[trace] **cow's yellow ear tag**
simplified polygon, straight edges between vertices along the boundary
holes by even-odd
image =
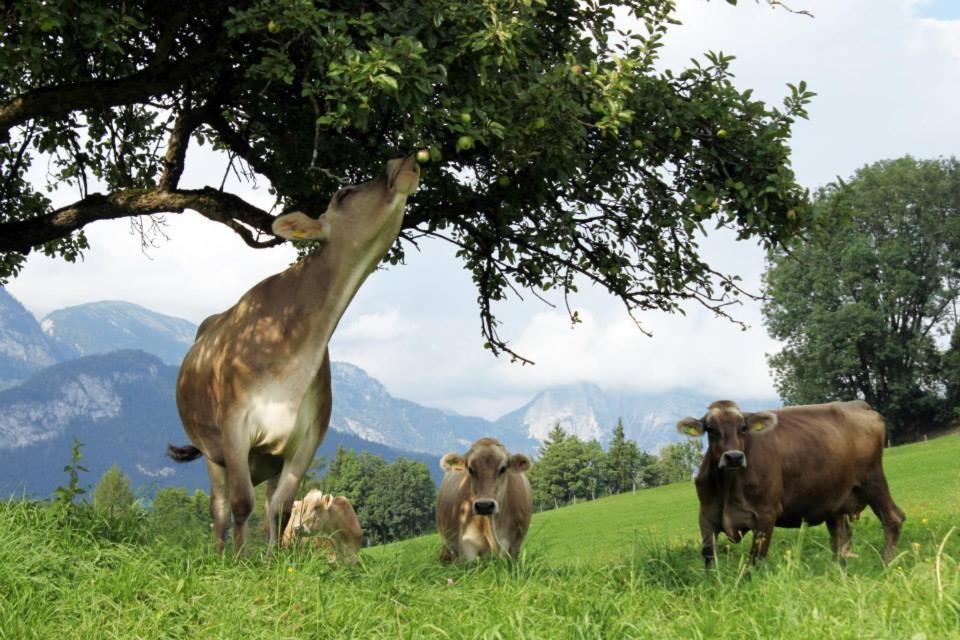
[[[757,432],[762,430],[765,428],[765,424],[761,421],[757,421],[753,423],[752,422],[751,429],[753,432]]]
[[[291,231],[291,236],[294,238],[304,238],[307,234],[303,231],[298,229]]]

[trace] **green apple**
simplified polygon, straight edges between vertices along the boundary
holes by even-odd
[[[474,145],[474,140],[472,136],[468,135],[462,135],[457,139],[456,148],[458,151],[462,151],[471,149]]]
[[[279,32],[280,27],[275,21],[271,19],[268,23],[267,28],[268,32],[275,33]]]
[[[428,149],[419,149],[416,154],[416,158],[417,162],[421,163],[421,164],[429,162],[430,158],[430,153]]]
[[[472,117],[470,113],[465,111],[464,111],[459,116],[462,123],[466,124],[470,124],[472,121]]]
[[[635,148],[639,149],[643,147],[644,146],[644,142],[642,140],[638,139],[634,139],[633,141],[632,139],[632,146]]]
[[[716,134],[718,138],[724,138],[728,136],[728,134],[727,130],[721,128],[717,130]]]
[[[546,125],[546,119],[542,117],[539,117],[534,119],[531,123],[532,128],[537,129],[543,129]]]

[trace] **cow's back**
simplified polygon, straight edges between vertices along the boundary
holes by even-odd
[[[780,491],[784,522],[798,524],[800,519],[817,524],[836,512],[858,511],[862,504],[858,504],[852,493],[861,481],[871,475],[881,463],[885,427],[882,417],[862,401],[853,401],[791,407],[775,410],[779,423],[774,431],[756,437],[751,447],[750,461],[769,466],[769,474],[762,469],[757,470],[760,482]]]

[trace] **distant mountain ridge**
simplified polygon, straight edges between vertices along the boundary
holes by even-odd
[[[181,486],[207,490],[208,482],[204,463],[175,464],[165,456],[167,443],[187,443],[173,399],[177,369],[142,351],[124,350],[88,356],[55,365],[36,374],[23,384],[0,392],[0,497],[22,493],[43,497],[66,480],[61,468],[69,461],[71,440],[76,437],[84,444],[82,465],[88,469],[82,481],[92,484],[114,463],[118,463],[136,486]],[[317,454],[332,457],[338,446],[359,451],[368,451],[391,460],[401,456],[426,463],[436,480],[441,475],[435,457],[395,449],[330,430]]]
[[[155,355],[169,365],[179,365],[195,338],[196,325],[184,319],[158,313],[132,303],[121,301],[100,301],[65,308],[51,312],[42,319],[41,327],[47,335],[68,346],[81,356],[108,352],[123,349],[139,349]]]
[[[91,438],[90,446],[110,448],[104,434],[123,445],[128,432],[147,443],[154,436],[167,438],[150,445],[155,454],[168,442],[185,441],[173,398],[177,366],[192,342],[197,328],[193,323],[124,302],[108,301],[80,305],[52,312],[44,318],[45,333],[27,309],[0,288],[0,383],[7,376],[8,393],[0,393],[0,465],[6,460],[16,472],[36,462],[44,472],[63,468],[72,434]],[[354,364],[332,363],[333,415],[323,451],[342,443],[361,450],[381,451],[388,457],[402,454],[425,460],[433,473],[438,474],[436,460],[447,451],[464,451],[477,437],[496,436],[512,451],[535,453],[555,423],[582,439],[596,439],[606,445],[619,418],[623,420],[626,434],[643,449],[654,453],[665,444],[683,439],[672,426],[684,415],[701,415],[715,398],[696,391],[676,390],[658,393],[603,389],[589,381],[557,386],[538,392],[527,404],[493,421],[430,407],[392,396],[383,385]],[[134,449],[113,459],[134,461],[135,481],[206,486],[203,465],[173,467],[165,458],[139,458]],[[744,407],[769,408],[779,405],[775,399],[734,398]],[[91,356],[74,360],[78,353],[106,352],[101,359]],[[7,453],[15,450],[46,452],[21,456]],[[0,468],[0,490],[10,486]],[[31,481],[26,487],[45,487],[49,485]],[[143,351],[122,351],[132,344]],[[142,425],[150,425],[151,433],[141,433]]]
[[[0,389],[16,385],[40,369],[76,356],[76,352],[46,335],[32,314],[4,288],[0,286]]]

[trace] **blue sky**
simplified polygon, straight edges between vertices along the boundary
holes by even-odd
[[[778,348],[764,330],[758,305],[744,305],[735,314],[752,327],[744,332],[694,306],[686,316],[646,315],[641,319],[654,336],[649,339],[632,327],[619,302],[589,286],[573,300],[586,321],[573,330],[562,313],[527,296],[527,302],[511,301],[501,306],[502,334],[538,365],[521,367],[491,357],[482,347],[473,286],[447,246],[425,242],[420,253],[408,251],[408,265],[372,274],[347,311],[331,345],[332,358],[359,364],[399,397],[494,418],[517,407],[545,386],[585,380],[607,387],[656,391],[685,386],[730,399],[774,395],[765,356]],[[955,14],[960,0],[791,0],[790,7],[813,11],[814,20],[751,2],[728,3],[683,0],[678,11],[683,24],[671,30],[662,53],[664,66],[678,68],[709,49],[737,55],[733,68],[740,86],[754,88],[756,97],[778,104],[787,93],[785,83],[805,80],[818,95],[810,107],[811,120],[797,125],[792,143],[794,167],[802,184],[814,188],[877,160],[911,154],[918,157],[950,156],[960,150],[960,21],[930,19]],[[87,227],[91,248],[82,264],[70,265],[34,255],[9,289],[39,316],[63,306],[104,299],[123,299],[196,322],[229,306],[251,285],[288,265],[295,256],[289,246],[252,252],[230,231],[190,213],[168,217],[169,240],[143,254],[126,221],[104,222]],[[759,248],[722,234],[708,237],[702,248],[717,268],[738,273],[756,288],[764,266]],[[219,183],[226,160],[202,150],[188,156],[185,188]],[[261,180],[261,190],[235,184],[230,187],[259,206],[269,207],[271,200]],[[76,199],[76,193],[57,193],[61,205]]]
[[[960,0],[923,0],[915,5],[913,9],[914,13],[917,17],[930,18],[938,20],[960,20]]]

